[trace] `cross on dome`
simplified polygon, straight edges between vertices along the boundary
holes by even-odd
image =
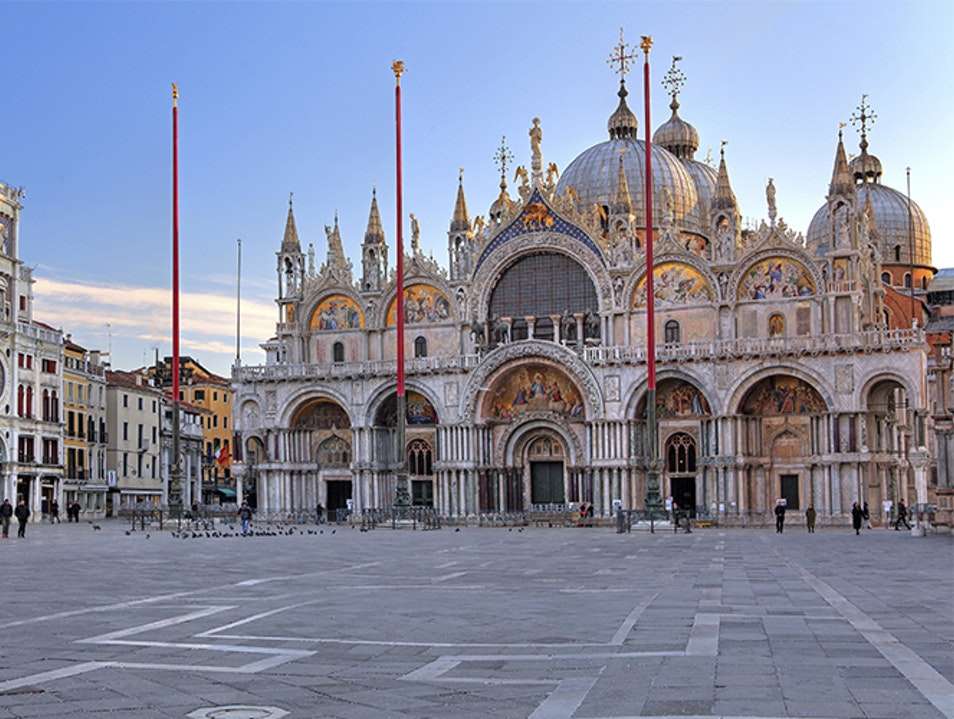
[[[620,81],[623,82],[626,74],[630,71],[630,62],[638,57],[634,52],[630,52],[630,46],[624,40],[624,34],[622,26],[619,34],[619,43],[614,48],[606,63],[612,67],[615,65],[614,72],[620,76]]]
[[[499,146],[494,154],[493,159],[499,170],[502,179],[505,179],[508,168],[515,158],[508,146],[505,135],[503,135]]]
[[[685,82],[686,78],[685,74],[677,67],[677,63],[684,59],[680,56],[673,56],[672,61],[672,65],[666,73],[662,81],[662,85],[666,87],[672,101],[670,106],[673,110],[679,107],[678,96]]]

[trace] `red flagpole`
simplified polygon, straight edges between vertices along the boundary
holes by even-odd
[[[404,340],[405,321],[404,308],[403,218],[401,131],[401,102],[400,79],[405,67],[403,61],[397,60],[391,64],[395,77],[396,182],[396,296],[395,300],[396,316],[396,356],[397,360],[396,435],[396,480],[394,506],[402,511],[411,505],[406,472],[405,451],[406,415]]]
[[[174,403],[178,403],[179,397],[179,246],[178,169],[178,88],[173,83],[172,90],[173,153],[172,162],[172,200],[173,204],[172,211],[173,232],[172,241],[172,391]]]
[[[405,323],[404,308],[403,237],[402,156],[401,113],[401,97],[400,78],[405,66],[402,61],[398,60],[391,65],[396,78],[395,93],[396,160],[396,316],[397,338],[397,397],[405,397],[404,336]]]
[[[646,265],[647,315],[648,373],[648,390],[656,390],[656,363],[654,313],[654,267],[653,244],[653,178],[651,148],[650,93],[650,76],[649,53],[652,43],[651,37],[644,35],[641,46],[644,52],[644,97],[645,167],[646,171],[645,190],[646,232],[645,245]]]

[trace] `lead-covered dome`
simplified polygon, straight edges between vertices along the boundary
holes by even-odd
[[[932,267],[931,235],[926,215],[912,199],[909,212],[908,199],[903,193],[876,182],[865,182],[856,186],[857,208],[864,208],[869,199],[883,264],[912,264],[909,248],[913,243],[914,253],[913,264]],[[832,231],[827,203],[816,212],[809,226],[806,239],[809,246],[816,247],[821,253],[831,245]]]

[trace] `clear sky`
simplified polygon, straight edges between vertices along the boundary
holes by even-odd
[[[868,93],[878,118],[869,138],[885,169],[884,183],[904,190],[904,166],[912,166],[913,197],[925,210],[932,228],[935,265],[954,266],[949,188],[954,161],[951,139],[954,5],[950,2],[870,3],[435,3],[429,4],[3,3],[1,19],[5,82],[0,90],[0,179],[28,189],[21,227],[22,257],[36,268],[37,314],[90,348],[106,348],[109,322],[114,366],[128,368],[169,349],[170,209],[170,81],[181,89],[181,187],[184,350],[225,374],[234,354],[235,239],[244,238],[243,360],[261,361],[258,343],[270,337],[275,319],[275,253],[281,240],[289,191],[293,191],[300,238],[324,257],[324,230],[338,209],[345,246],[357,268],[372,186],[376,184],[389,242],[394,240],[392,58],[405,59],[405,208],[420,218],[423,246],[443,262],[459,167],[463,167],[470,212],[484,214],[498,191],[492,155],[504,133],[520,163],[528,163],[530,119],[542,117],[544,158],[564,168],[580,151],[606,138],[606,119],[616,105],[616,80],[605,61],[623,25],[630,41],[654,35],[653,126],[666,120],[668,99],[659,84],[673,54],[682,55],[686,80],[680,113],[700,130],[700,158],[726,138],[730,175],[745,218],[762,217],[766,178],[775,178],[780,216],[803,232],[828,189],[838,121],[848,120],[862,93]],[[641,107],[639,82],[630,82],[632,106]],[[848,150],[856,149],[857,136],[848,130]]]

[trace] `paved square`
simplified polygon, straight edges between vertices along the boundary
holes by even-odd
[[[537,719],[647,717],[954,718],[954,542],[949,536],[916,539],[902,533],[874,529],[858,537],[843,529],[807,535],[793,528],[783,536],[761,530],[617,535],[606,529],[447,529],[432,532],[347,530],[281,537],[175,539],[169,533],[125,534],[125,525],[108,521],[100,532],[87,525],[30,526],[27,540],[0,542],[3,602],[0,606],[0,717],[184,717],[204,708],[238,705],[279,707],[290,717],[530,717]]]

